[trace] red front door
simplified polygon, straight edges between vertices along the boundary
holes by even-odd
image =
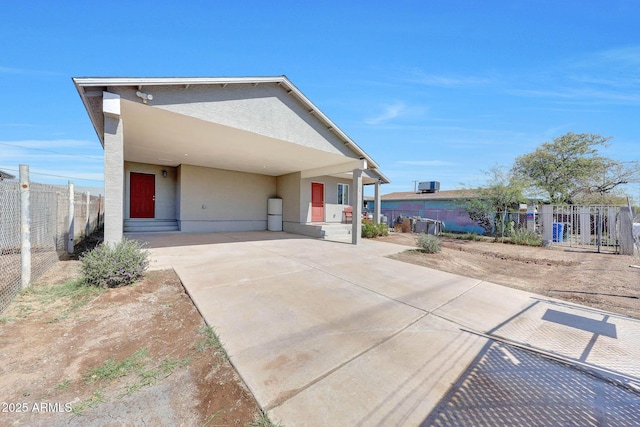
[[[311,202],[312,206],[312,222],[324,222],[324,183],[315,183],[315,182],[311,184],[312,188]]]
[[[130,173],[130,218],[155,218],[155,175],[151,174],[135,173]]]

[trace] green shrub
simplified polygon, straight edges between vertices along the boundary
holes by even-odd
[[[387,224],[381,223],[377,223],[379,224],[375,224],[377,230],[378,236],[388,236],[389,234],[389,227]]]
[[[542,241],[540,236],[534,232],[530,231],[526,229],[522,228],[523,229],[517,229],[513,231],[510,237],[510,242],[516,244],[520,245],[535,246],[542,246]]]
[[[362,225],[362,237],[367,238],[373,238],[381,236],[388,236],[389,232],[389,228],[387,224],[380,223],[376,224],[369,220],[363,220]]]
[[[369,221],[363,221],[362,226],[362,237],[367,238],[372,238],[376,237],[376,233],[377,233],[375,225],[371,222]]]
[[[149,265],[149,255],[144,244],[138,241],[124,238],[116,246],[103,243],[84,255],[80,258],[81,264],[82,281],[88,285],[103,287],[119,287],[133,284],[142,277]]]
[[[435,253],[440,252],[441,249],[440,244],[440,240],[436,236],[428,234],[420,233],[416,239],[416,243],[424,252],[429,253]]]

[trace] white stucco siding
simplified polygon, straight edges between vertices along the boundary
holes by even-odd
[[[187,165],[182,164],[180,168],[179,213],[180,230],[185,232],[243,231],[266,230],[267,226],[267,198],[276,196],[276,178],[270,176]]]
[[[180,202],[181,198],[182,178],[182,165],[175,168],[176,174],[176,193],[175,191],[176,196],[175,205],[176,219],[179,219],[181,215],[181,209],[180,211],[181,206]]]
[[[276,178],[277,190],[277,195],[283,199],[283,221],[287,223],[302,223],[300,212],[300,196],[301,192],[300,181],[300,172],[280,176]]]
[[[124,219],[130,219],[130,180],[131,172],[150,174],[155,175],[155,219],[177,219],[177,198],[176,194],[177,184],[177,169],[172,167],[130,162],[124,162],[125,180]],[[167,170],[167,177],[163,178],[162,171]]]
[[[118,117],[114,117],[104,116],[104,164],[105,186],[105,219],[104,239],[106,243],[115,244],[121,241],[123,234],[124,185],[123,154],[124,126],[123,121]]]
[[[220,85],[199,85],[187,87],[165,86],[150,87],[148,91],[154,95],[149,106],[247,131],[277,139],[353,158],[354,154],[332,131],[294,97],[276,84],[235,84],[224,87]],[[134,88],[111,88],[124,98],[138,103]]]
[[[301,180],[301,190],[300,205],[302,222],[311,222],[311,182],[318,182],[324,184],[325,210],[325,222],[332,223],[339,223],[343,221],[343,211],[345,207],[350,205],[337,203],[337,183],[349,184],[349,201],[352,202],[351,194],[352,192],[352,181],[329,176],[322,176],[320,177],[309,178]]]

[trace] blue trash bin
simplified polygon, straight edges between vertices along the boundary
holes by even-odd
[[[562,223],[558,223],[554,222],[553,225],[553,242],[563,242],[563,238],[564,224]]]

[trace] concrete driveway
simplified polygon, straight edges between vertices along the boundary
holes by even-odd
[[[252,232],[238,233],[128,235],[150,243],[154,268],[173,267],[208,324],[216,329],[236,369],[272,420],[287,426],[460,425],[522,424],[527,425],[640,425],[640,321],[469,278],[388,259],[384,256],[408,249],[403,246],[367,240],[360,246],[317,240],[286,233]]]

